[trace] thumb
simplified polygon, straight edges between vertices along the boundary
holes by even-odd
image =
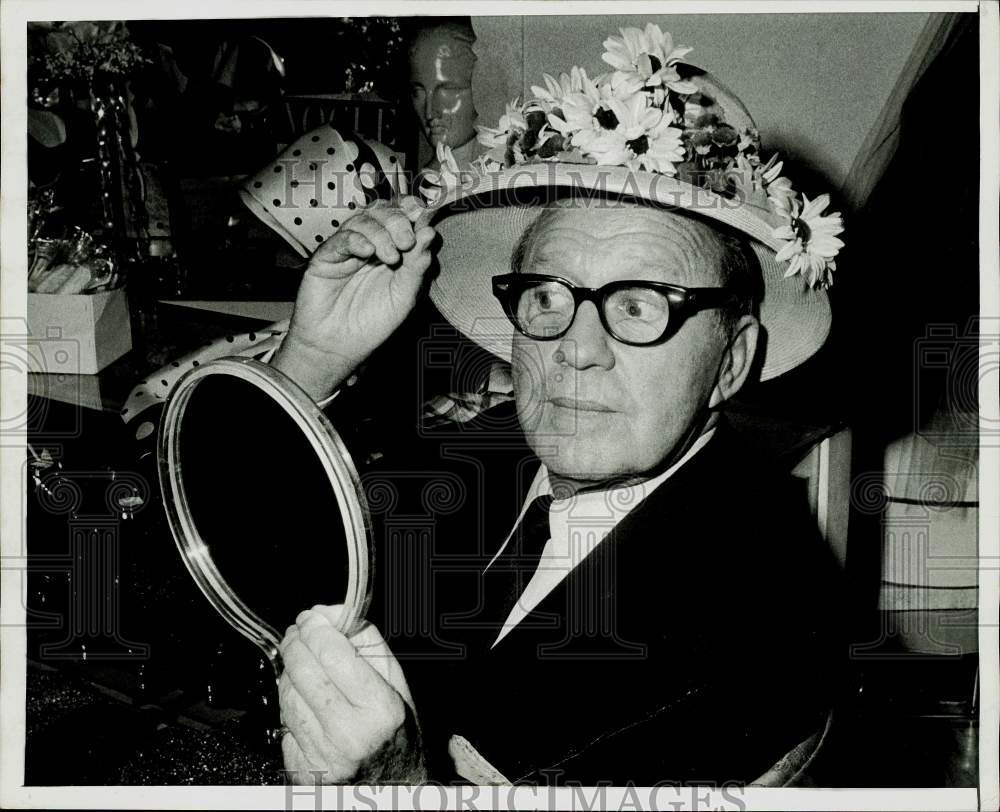
[[[308,271],[323,276],[343,276],[353,274],[369,261],[375,253],[375,246],[361,233],[353,230],[345,229],[321,245],[312,256]]]
[[[393,275],[391,283],[392,287],[402,299],[408,302],[415,300],[423,284],[424,277],[431,264],[432,256],[430,246],[437,234],[434,228],[426,226],[415,231],[415,246],[404,255],[402,263]]]

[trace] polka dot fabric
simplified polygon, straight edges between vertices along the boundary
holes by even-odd
[[[328,124],[307,133],[287,148],[272,162],[243,184],[240,190],[241,199],[259,218],[277,232],[302,256],[308,256],[346,221],[375,199],[386,199],[407,192],[400,157],[381,144],[356,136],[345,138]]]
[[[281,342],[288,328],[288,320],[283,320],[258,331],[226,335],[174,361],[150,375],[132,389],[121,412],[122,418],[127,425],[151,407],[163,404],[175,385],[185,373],[198,366],[215,359],[235,356],[255,358],[267,362]]]

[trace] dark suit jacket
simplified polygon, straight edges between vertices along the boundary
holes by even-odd
[[[508,779],[535,782],[627,783],[751,781],[821,726],[829,708],[839,652],[832,630],[837,613],[831,561],[795,481],[751,454],[723,422],[711,442],[627,515],[605,540],[492,651],[497,629],[478,622],[481,573],[514,523],[538,463],[524,443],[511,407],[501,407],[468,424],[425,434],[396,459],[363,476],[375,518],[378,579],[371,613],[407,673],[436,778],[448,778],[447,741],[459,733]]]

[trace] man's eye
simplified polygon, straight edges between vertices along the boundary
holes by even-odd
[[[549,324],[552,319],[562,320],[568,313],[572,313],[572,299],[568,292],[561,289],[558,285],[548,284],[542,284],[526,290],[522,293],[517,307],[518,317],[525,323],[537,326],[542,323]]]
[[[646,302],[633,298],[620,300],[619,308],[626,317],[633,318],[642,318],[648,314],[651,308]]]
[[[662,319],[666,309],[666,304],[657,295],[648,296],[642,293],[634,293],[630,295],[620,295],[614,303],[615,307],[621,318],[638,320],[650,322]]]
[[[642,316],[644,311],[643,304],[635,300],[629,300],[622,305],[627,316],[638,318]]]
[[[568,305],[568,301],[569,297],[568,293],[556,285],[544,285],[533,289],[530,295],[532,306],[541,311],[558,310],[565,309]]]

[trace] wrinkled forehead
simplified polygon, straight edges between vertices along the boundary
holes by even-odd
[[[559,200],[546,206],[525,238],[524,255],[526,265],[564,266],[568,270],[594,263],[602,264],[609,279],[630,272],[644,272],[644,278],[665,275],[662,280],[692,286],[719,284],[722,279],[722,265],[727,248],[724,237],[711,225],[677,210],[635,203]]]

